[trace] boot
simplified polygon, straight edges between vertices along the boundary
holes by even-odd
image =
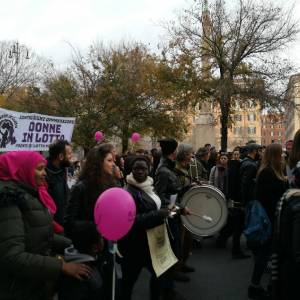
[[[254,286],[250,285],[248,288],[248,297],[249,299],[258,300],[271,300],[271,297],[269,293],[260,286]]]
[[[188,282],[190,281],[190,277],[189,277],[186,275],[178,271],[173,271],[172,276],[173,280],[181,282]]]
[[[183,265],[181,268],[181,272],[186,273],[188,273],[195,272],[195,268],[191,267],[187,265]]]
[[[173,289],[169,290],[168,290],[163,293],[162,298],[161,300],[185,300],[187,299],[178,292]]]

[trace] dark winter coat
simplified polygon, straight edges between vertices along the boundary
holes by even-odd
[[[177,176],[174,171],[175,167],[175,162],[168,159],[164,157],[162,157],[159,165],[156,172],[155,179],[155,189],[162,202],[162,207],[167,207],[170,203],[170,199],[171,195],[174,195],[180,193],[181,189],[181,185]]]
[[[67,235],[75,242],[80,244],[84,251],[88,251],[92,245],[100,236],[98,233],[94,220],[94,207],[99,196],[105,189],[99,185],[98,188],[93,189],[93,191],[89,190],[86,180],[80,180],[74,185],[73,185],[68,198],[68,204],[66,209],[65,224],[65,230]],[[107,242],[106,242],[103,250],[98,256],[99,267],[103,276],[103,289],[102,293],[105,295],[103,299],[111,299],[111,280],[112,264]]]
[[[160,163],[156,172],[155,181],[155,189],[162,202],[162,207],[166,207],[170,204],[172,195],[177,195],[176,206],[181,207],[179,202],[182,196],[183,189],[179,180],[175,172],[175,162],[163,157],[160,162]],[[172,218],[168,220],[169,227],[170,233],[170,237],[171,246],[175,255],[179,257],[181,250],[181,230],[182,226],[180,217],[181,216],[177,215]]]
[[[236,202],[241,202],[240,177],[240,170],[241,162],[238,160],[230,160],[228,163],[228,198]]]
[[[256,181],[255,192],[255,196],[256,200],[260,201],[266,212],[273,226],[274,223],[276,207],[278,202],[288,187],[288,183],[285,181],[279,179],[275,174],[273,170],[269,166],[260,172],[258,176]]]
[[[153,199],[146,193],[142,190],[132,185],[128,185],[127,190],[132,196],[135,202],[136,208],[136,216],[135,221],[133,226],[127,235],[118,242],[118,246],[121,253],[125,258],[130,258],[135,259],[140,258],[144,260],[150,260],[150,255],[146,231],[150,229],[160,225],[164,223],[164,217],[157,208],[157,206]]]
[[[66,169],[56,168],[49,160],[46,170],[47,174],[46,179],[48,186],[48,192],[51,196],[55,202],[57,209],[53,219],[61,225],[64,226],[64,219],[65,211],[67,203],[67,200],[69,189],[67,184]]]
[[[87,184],[83,181],[78,181],[72,188],[69,194],[68,200],[68,204],[66,209],[65,222],[65,230],[68,236],[72,237],[71,238],[79,232],[83,233],[82,232],[82,227],[89,228],[93,227],[96,231],[96,226],[94,222],[94,208],[97,198],[101,193],[100,189],[98,193],[91,198],[91,196],[88,192],[87,188]]]
[[[275,285],[276,297],[273,299],[280,300],[300,299],[300,293],[299,287],[300,281],[300,201],[299,190],[298,194],[289,198],[283,205],[280,215],[280,229],[278,235],[275,235],[275,243],[278,256],[275,262],[279,265],[276,273],[278,281],[275,281]]]
[[[243,204],[246,205],[249,201],[254,200],[254,196],[255,182],[258,169],[258,162],[250,157],[248,155],[241,163],[240,171],[241,187],[240,185],[241,195],[241,199]]]
[[[38,195],[36,191],[24,185],[15,183],[11,181],[0,181],[0,271],[0,300],[35,300],[48,299],[47,283],[56,281],[61,273],[62,263],[59,259],[49,256],[51,252],[56,246],[60,246],[61,249],[68,245],[68,241],[61,237],[54,235],[53,230],[52,218],[48,211],[38,199]]]

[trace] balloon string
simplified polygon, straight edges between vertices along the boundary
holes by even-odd
[[[118,250],[117,245],[117,243],[115,242],[113,242],[113,247],[112,251],[113,255],[113,270],[112,287],[112,300],[115,300],[115,294],[116,278],[116,258],[117,248]]]

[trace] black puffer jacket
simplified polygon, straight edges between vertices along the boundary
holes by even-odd
[[[164,223],[164,217],[161,213],[157,208],[156,204],[152,198],[142,190],[132,185],[128,185],[127,190],[132,196],[135,202],[136,206],[136,216],[135,221],[133,226],[127,235],[122,239],[118,242],[118,246],[121,253],[124,257],[149,259],[150,255],[147,238],[146,230],[153,228]]]
[[[182,188],[179,180],[177,176],[174,171],[175,167],[175,162],[174,162],[169,159],[162,157],[159,165],[156,172],[155,179],[155,189],[162,202],[162,207],[167,207],[170,203],[170,199],[171,195],[174,195],[180,193]]]
[[[0,300],[35,300],[48,299],[46,283],[50,281],[55,282],[61,273],[62,265],[61,261],[56,258],[49,256],[57,241],[53,231],[52,218],[48,211],[39,201],[37,192],[27,186],[8,181],[0,181],[0,271]],[[62,242],[62,237],[58,239]]]

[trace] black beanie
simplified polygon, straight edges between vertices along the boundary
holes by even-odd
[[[171,138],[166,138],[158,141],[160,145],[161,149],[163,155],[167,156],[173,153],[176,149],[178,145],[177,141],[175,139]]]

